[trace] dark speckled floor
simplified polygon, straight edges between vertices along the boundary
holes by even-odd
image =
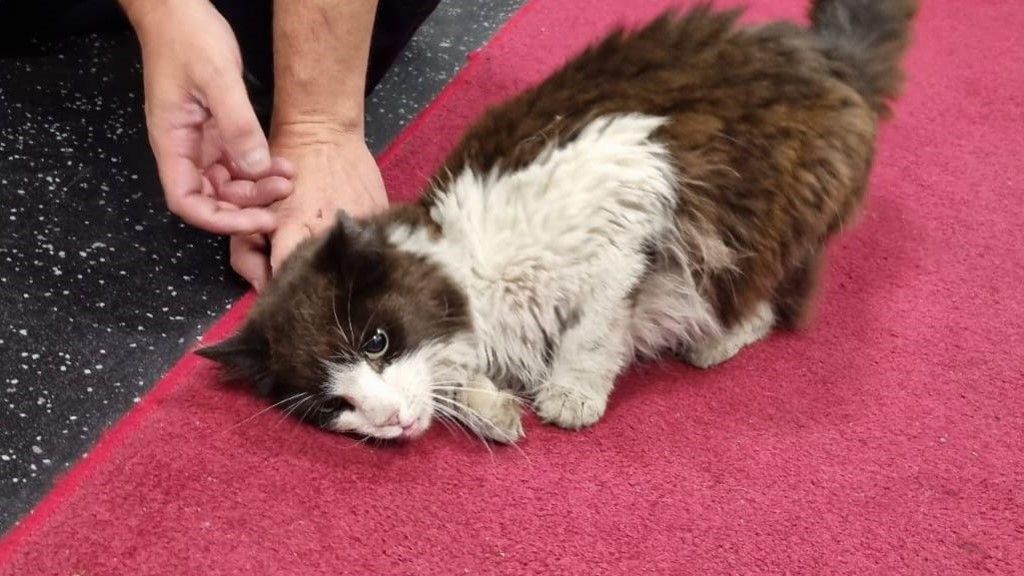
[[[165,212],[141,119],[140,68],[131,36],[91,36],[70,39],[50,47],[47,55],[0,60],[0,387],[0,532],[10,527],[48,490],[57,475],[87,453],[94,440],[148,390],[194,340],[245,290],[227,267],[225,241],[185,227]],[[461,67],[468,52],[482,45],[524,0],[448,1],[429,19],[367,104],[370,145],[379,152]]]

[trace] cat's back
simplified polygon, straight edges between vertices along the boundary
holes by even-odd
[[[618,30],[576,57],[542,83],[484,114],[470,129],[449,156],[437,179],[441,182],[468,169],[482,174],[493,170],[514,171],[530,165],[549,148],[570,142],[597,118],[625,114],[642,114],[669,119],[677,127],[672,136],[680,146],[697,147],[705,143],[709,131],[727,135],[730,123],[748,120],[760,110],[785,108],[819,113],[814,122],[840,124],[871,115],[868,106],[834,75],[813,34],[788,22],[748,28],[737,24],[739,11],[717,12],[703,6],[681,15],[671,11],[636,31]]]

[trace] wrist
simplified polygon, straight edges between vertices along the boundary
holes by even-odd
[[[141,38],[161,17],[165,10],[173,5],[172,0],[117,0],[119,4],[136,33]]]
[[[271,125],[271,141],[273,145],[294,146],[325,145],[349,146],[355,143],[365,146],[364,122],[362,116],[340,115],[320,115],[284,116],[275,112]]]

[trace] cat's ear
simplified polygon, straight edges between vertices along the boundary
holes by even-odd
[[[343,210],[339,210],[335,224],[329,231],[314,257],[316,266],[322,270],[332,272],[358,273],[366,269],[378,267],[382,240],[378,228],[357,222]]]
[[[246,380],[252,383],[261,394],[268,394],[272,386],[272,382],[269,369],[269,343],[265,335],[251,324],[247,324],[240,332],[216,344],[198,349],[194,352],[200,356],[216,362],[233,378]]]
[[[318,265],[322,267],[335,267],[337,263],[343,259],[353,247],[353,243],[358,239],[358,226],[345,210],[341,209],[337,213],[335,223],[328,232],[315,257]]]

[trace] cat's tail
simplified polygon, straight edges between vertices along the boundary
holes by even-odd
[[[899,95],[904,81],[900,61],[909,42],[911,21],[917,10],[917,0],[814,0],[810,16],[814,32],[824,41],[826,54],[833,60],[850,67],[848,80],[883,118],[890,113],[888,102]]]

